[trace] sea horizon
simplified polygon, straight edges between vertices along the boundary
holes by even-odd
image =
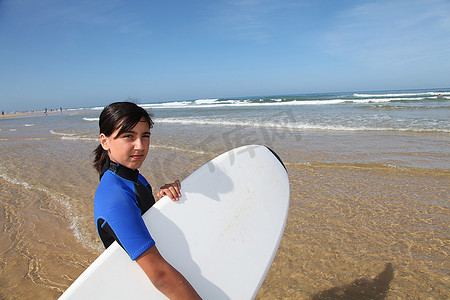
[[[171,100],[170,99],[162,100],[154,100],[148,101],[135,97],[130,97],[123,99],[111,99],[110,103],[118,101],[130,101],[142,105],[168,104],[185,103],[193,103],[205,101],[216,100],[220,101],[233,100],[258,99],[268,99],[272,98],[277,99],[280,97],[316,96],[337,95],[350,95],[363,96],[367,95],[388,96],[390,95],[395,96],[400,94],[421,95],[432,95],[436,96],[440,94],[444,95],[448,101],[450,98],[450,87],[443,87],[441,88],[424,88],[402,89],[361,90],[347,91],[310,92],[302,93],[281,93],[257,95],[235,96],[216,97],[196,98],[191,98]],[[65,110],[99,109],[103,109],[107,105],[94,105],[90,106],[75,106],[59,105],[46,107],[48,110],[59,111],[61,108]],[[36,112],[40,112],[45,110],[45,106],[41,108],[23,109],[8,111],[3,111],[7,114],[14,114]]]

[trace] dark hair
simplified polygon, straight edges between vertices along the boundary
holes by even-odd
[[[145,109],[131,102],[115,102],[104,108],[100,115],[99,124],[100,134],[103,134],[108,137],[120,127],[120,130],[115,138],[124,132],[131,130],[143,117],[151,129],[153,126],[153,122],[151,118],[152,115],[148,113]],[[100,175],[108,156],[108,151],[104,150],[101,144],[93,151],[94,161],[93,166]]]

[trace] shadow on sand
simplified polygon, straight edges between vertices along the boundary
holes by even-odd
[[[347,285],[339,287],[334,287],[328,290],[320,292],[313,296],[312,300],[317,300],[336,299],[340,300],[347,299],[369,299],[380,300],[385,299],[389,290],[390,283],[394,276],[394,270],[391,264],[389,262],[383,271],[373,279],[368,279],[364,278],[358,279]]]

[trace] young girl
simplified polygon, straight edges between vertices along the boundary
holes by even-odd
[[[136,261],[147,275],[155,287],[171,299],[201,299],[186,279],[161,256],[141,217],[155,202],[150,185],[138,170],[146,158],[149,149],[150,139],[150,129],[154,124],[146,110],[131,102],[117,102],[109,105],[102,111],[99,122],[100,130],[100,144],[94,151],[94,166],[100,175],[100,183],[95,194],[95,220],[98,233],[103,243],[106,248],[115,241],[119,243],[132,259]],[[177,201],[180,196],[180,183],[177,179],[174,183],[163,185],[157,195],[158,200],[165,195],[169,196],[172,200]]]

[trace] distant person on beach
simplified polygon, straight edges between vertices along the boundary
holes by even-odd
[[[100,183],[95,193],[94,212],[97,231],[106,249],[116,240],[128,254],[144,271],[155,287],[171,299],[200,299],[199,295],[185,278],[162,257],[141,216],[155,203],[151,187],[145,178],[139,173],[138,169],[143,163],[148,153],[150,142],[150,130],[154,123],[146,110],[130,102],[117,102],[109,105],[101,112],[99,121],[100,133],[100,144],[94,151],[94,167],[100,175]],[[181,186],[178,180],[172,183],[162,186],[156,196],[158,200],[166,195],[174,201],[179,200]]]
[[[6,115],[5,114],[3,110],[2,111],[2,116]]]

